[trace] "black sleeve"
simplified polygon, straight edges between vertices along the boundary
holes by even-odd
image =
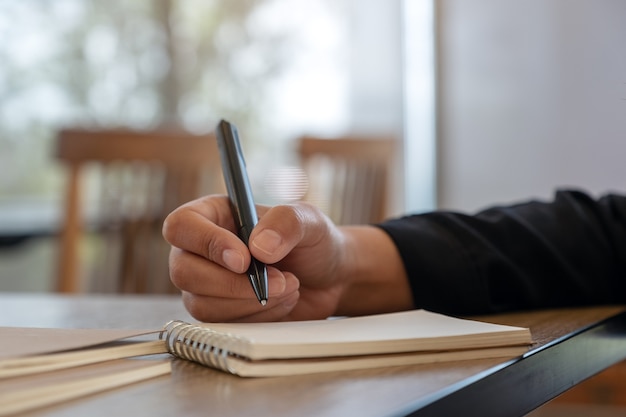
[[[416,215],[390,220],[379,225],[396,243],[410,280],[416,307],[451,314],[481,314],[524,309],[616,303],[626,303],[626,196],[608,195],[596,200],[580,191],[559,191],[552,202],[531,201],[504,207],[494,207],[472,215],[442,211]]]

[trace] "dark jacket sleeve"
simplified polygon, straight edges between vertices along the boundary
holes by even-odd
[[[403,260],[411,285],[416,307],[451,314],[482,314],[524,309],[616,303],[626,303],[626,196],[610,195],[595,199],[580,191],[559,191],[552,202],[533,201],[507,206],[490,208],[473,215],[441,211],[393,219],[379,225],[395,242]]]

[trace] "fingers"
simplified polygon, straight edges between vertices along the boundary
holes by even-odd
[[[270,295],[267,305],[263,306],[257,300],[246,276],[239,274],[222,274],[218,276],[210,272],[198,277],[192,282],[176,282],[183,290],[183,301],[187,309],[193,317],[199,320],[210,322],[233,321],[278,321],[291,312],[299,299],[299,283],[293,274],[287,273],[283,274],[278,269],[268,267],[268,280]]]
[[[250,262],[250,252],[261,261],[270,264],[278,263],[296,246],[311,246],[327,235],[330,229],[328,220],[316,207],[303,203],[278,206],[273,208],[259,207],[260,220],[250,236],[249,250],[233,231],[235,229],[227,197],[223,196],[208,196],[182,206],[173,212],[166,218],[163,228],[163,237],[173,246],[197,254],[234,272],[241,273],[245,272]]]
[[[199,294],[225,298],[249,298],[254,297],[252,287],[246,274],[235,273],[210,262],[200,256],[172,247],[170,254],[170,277],[175,286],[182,290]],[[284,275],[280,273],[269,273],[268,267],[268,288],[270,295],[281,295],[285,290],[286,284]]]
[[[165,219],[163,227],[163,235],[168,244],[203,257],[224,267],[234,272],[241,273],[245,272],[250,262],[250,254],[244,243],[232,232],[235,228],[227,197],[223,196],[211,196],[196,200],[182,206],[175,210]]]
[[[196,319],[203,322],[263,322],[282,321],[286,318],[297,303],[300,294],[296,291],[280,303],[273,300],[265,306],[259,307],[260,305],[256,299],[245,302],[234,302],[231,300],[226,300],[200,296],[196,294],[187,293],[183,293],[182,299],[186,309]]]
[[[331,256],[337,257],[340,239],[334,235],[339,233],[329,220],[316,208],[308,204],[300,203],[269,208],[261,206],[257,208],[260,219],[251,236],[248,248],[234,232],[235,228],[228,198],[224,196],[208,196],[179,207],[168,216],[163,225],[163,236],[172,246],[170,258],[170,279],[183,293],[183,301],[187,309],[196,319],[204,321],[270,321],[305,318],[319,310],[312,308],[320,304],[320,295],[329,294],[328,285],[332,277],[328,272]],[[268,265],[268,281],[269,297],[267,305],[262,306],[255,296],[246,273],[252,255]],[[288,272],[282,272],[270,265],[275,265]],[[334,305],[331,300],[322,302],[330,306]],[[328,309],[322,309],[321,314],[328,314]],[[300,289],[300,278],[304,284]]]

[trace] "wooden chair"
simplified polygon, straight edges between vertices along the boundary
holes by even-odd
[[[145,293],[173,292],[167,268],[169,249],[161,234],[162,223],[167,214],[181,204],[209,192],[224,191],[217,147],[213,135],[197,136],[182,132],[170,131],[141,132],[121,130],[91,130],[67,129],[59,132],[56,145],[56,157],[69,168],[65,204],[65,221],[60,238],[60,255],[56,281],[57,291],[68,293],[83,291]],[[90,277],[83,260],[90,250],[94,260]],[[92,284],[85,282],[89,277]]]
[[[317,205],[337,224],[370,224],[384,220],[389,210],[390,188],[389,183],[392,177],[392,172],[396,159],[398,141],[391,137],[366,137],[350,136],[335,138],[325,138],[306,136],[299,138],[297,151],[309,182],[305,199]]]

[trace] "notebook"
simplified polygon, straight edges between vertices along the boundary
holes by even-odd
[[[6,346],[0,354],[0,378],[47,371],[117,359],[168,352],[176,357],[192,361],[239,376],[256,377],[286,375],[482,358],[514,357],[526,352],[532,340],[529,329],[451,317],[423,310],[411,311],[356,317],[306,321],[262,323],[187,323],[173,320],[160,330],[44,329],[0,328],[0,338]],[[132,337],[141,337],[142,341],[133,341]]]
[[[529,329],[451,317],[422,310],[357,317],[307,321],[267,323],[228,323],[192,324],[174,320],[161,329],[149,330],[107,329],[49,329],[0,327],[0,416],[44,406],[89,394],[168,374],[170,370],[171,355],[244,377],[266,377],[337,371],[485,358],[513,358],[526,352],[532,341]]]
[[[78,398],[142,381],[166,375],[171,372],[171,361],[163,358],[155,358],[150,360],[134,359],[118,359],[109,361],[54,369],[54,372],[45,372],[0,378],[0,416],[13,416],[20,413]]]
[[[158,340],[158,331],[130,329],[76,329],[0,327],[0,416],[12,415],[134,383],[169,374],[171,370],[171,361],[163,342]]]
[[[532,340],[529,329],[456,318],[423,310],[412,311],[357,317],[309,321],[262,323],[233,323],[191,324],[180,322],[171,322],[165,328],[162,337],[166,342],[167,350],[175,356],[196,362],[237,375],[248,377],[279,376],[356,369],[484,358],[515,357],[527,351]]]

